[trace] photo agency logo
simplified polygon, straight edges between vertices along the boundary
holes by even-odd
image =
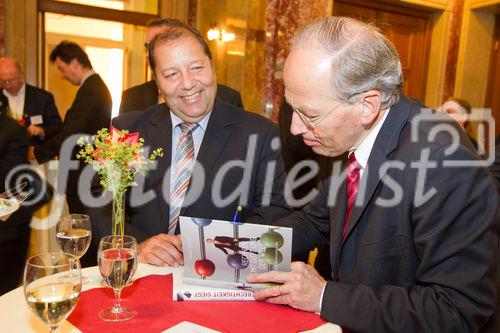
[[[376,164],[371,158],[362,173],[355,201],[355,206],[363,206],[369,196],[373,194],[373,187],[380,183],[389,189],[388,194],[376,198],[376,204],[385,207],[391,207],[400,204],[404,196],[411,196],[416,207],[431,199],[437,192],[433,182],[429,180],[429,173],[435,169],[478,168],[489,167],[494,161],[494,139],[495,122],[490,109],[474,109],[468,121],[477,128],[479,147],[482,158],[477,158],[466,145],[467,137],[463,130],[450,118],[430,109],[422,109],[422,112],[413,118],[410,125],[411,159],[402,159],[390,156],[382,163]],[[257,204],[263,207],[269,206],[276,191],[281,191],[288,205],[295,207],[303,206],[317,197],[319,190],[326,191],[328,197],[326,205],[333,208],[344,195],[348,170],[345,162],[340,157],[333,162],[330,170],[318,187],[312,189],[305,195],[299,198],[294,197],[293,193],[295,189],[312,180],[316,180],[321,170],[316,160],[302,160],[290,169],[283,184],[284,172],[277,159],[281,153],[279,137],[266,142],[256,134],[250,136],[242,159],[229,159],[223,163],[216,161],[217,168],[207,169],[198,161],[194,164],[188,191],[185,198],[184,206],[196,203],[203,194],[209,193],[214,206],[221,208],[237,203],[244,206],[248,203]],[[168,204],[170,199],[170,166],[166,171],[158,171],[158,162],[151,164],[149,180],[142,176],[135,178],[137,185],[130,189],[128,203],[133,207],[142,206],[160,197]],[[57,173],[57,194],[65,194],[70,169],[75,171],[81,167],[78,160],[73,159],[73,154],[79,135],[73,135],[66,140],[61,149],[56,170],[50,170]],[[112,199],[111,195],[103,196],[101,192],[95,190],[96,173],[90,164],[82,169],[78,183],[78,193],[83,203],[90,207],[109,205]],[[263,144],[270,145],[270,156],[262,156]],[[440,147],[439,155],[435,155],[436,147]],[[147,155],[149,147],[145,147]],[[257,197],[259,202],[254,202]]]
[[[468,118],[469,124],[477,129],[477,141],[478,143],[477,152],[481,159],[457,159],[454,155],[463,143],[463,138],[468,139],[464,130],[457,126],[456,121],[449,117],[445,117],[436,111],[429,108],[423,108],[420,114],[413,118],[411,136],[412,142],[435,142],[439,135],[445,135],[452,140],[447,145],[447,147],[444,151],[445,158],[442,162],[442,167],[488,167],[495,162],[495,120],[492,115],[491,109],[487,108],[473,108],[471,113]],[[421,128],[429,125],[426,124],[431,124],[431,129],[427,131],[422,131]]]

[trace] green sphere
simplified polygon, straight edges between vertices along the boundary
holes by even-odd
[[[279,233],[274,231],[270,231],[261,235],[260,240],[261,244],[267,248],[271,248],[275,249],[280,248],[283,246],[284,242],[283,236]]]
[[[262,258],[267,264],[272,265],[277,265],[282,262],[283,258],[283,257],[282,253],[278,250],[273,248],[267,248],[264,253],[263,252]]]

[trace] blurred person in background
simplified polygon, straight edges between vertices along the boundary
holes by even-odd
[[[2,94],[0,94],[0,110],[26,128],[28,134],[31,139],[32,143],[40,143],[53,137],[62,130],[62,121],[55,104],[53,95],[49,92],[31,85],[25,83],[24,72],[20,64],[16,59],[8,57],[4,57],[0,59],[0,85],[2,89]]]

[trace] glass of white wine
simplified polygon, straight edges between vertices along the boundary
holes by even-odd
[[[81,273],[79,260],[76,256],[64,253],[52,252],[33,256],[28,259],[25,266],[23,284],[25,297],[28,305],[33,312],[47,324],[50,326],[50,332],[56,332],[59,325],[62,320],[66,319],[76,306],[81,290]],[[63,282],[60,281],[60,275],[71,275],[73,279]]]
[[[99,313],[99,317],[105,321],[117,322],[131,319],[136,316],[136,311],[128,308],[121,304],[121,290],[128,285],[132,278],[137,266],[137,243],[135,237],[127,236],[114,235],[103,237],[100,241],[98,251],[98,264],[100,271],[105,283],[114,290],[115,302],[113,307],[103,309]]]
[[[57,223],[56,230],[56,239],[59,247],[62,252],[72,254],[76,256],[80,259],[86,252],[90,246],[91,238],[91,225],[89,216],[82,214],[68,214],[60,217]],[[84,277],[82,279],[82,284],[88,282],[88,278]]]

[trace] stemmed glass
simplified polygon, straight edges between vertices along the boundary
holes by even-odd
[[[91,225],[89,216],[82,214],[68,214],[60,217],[57,223],[56,230],[56,239],[59,247],[62,252],[72,254],[78,257],[79,259],[85,254],[89,247],[91,239]],[[84,277],[82,279],[82,283],[88,282],[88,278]]]
[[[137,312],[121,305],[121,290],[129,284],[136,269],[137,263],[137,243],[135,237],[127,236],[113,235],[103,237],[99,243],[98,254],[98,266],[106,284],[114,290],[115,300],[114,306],[109,308],[104,309],[99,312],[99,316],[102,320],[115,322],[128,320],[135,317]]]
[[[25,297],[28,305],[35,314],[50,326],[50,331],[55,333],[62,320],[66,319],[76,306],[81,290],[81,277],[80,264],[78,258],[71,254],[52,252],[33,256],[28,259],[25,266],[23,283]],[[73,278],[64,282],[59,281],[61,274],[69,275]]]

